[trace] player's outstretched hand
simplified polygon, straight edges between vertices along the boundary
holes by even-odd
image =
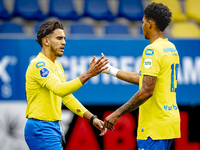
[[[101,72],[103,73],[110,74],[111,66],[109,62],[105,65],[105,66],[109,67]],[[101,52],[101,56],[104,58],[102,59],[106,59],[105,55],[102,53]]]
[[[88,71],[91,75],[91,77],[95,76],[102,72],[104,70],[108,68],[106,65],[107,63],[108,65],[108,59],[103,57],[103,56],[98,59],[96,62],[95,57],[95,55],[90,63],[90,65]]]
[[[108,63],[104,66],[108,68],[104,70],[103,69],[102,73],[107,73],[105,74],[111,75],[115,77],[116,77],[117,73],[117,72],[120,70],[110,65],[110,63]],[[101,53],[101,56],[104,58],[102,59],[107,59],[103,53]]]
[[[112,130],[110,131],[114,130],[114,126],[118,121],[120,118],[119,114],[118,116],[116,112],[117,111],[114,112],[107,117],[106,118],[104,122],[104,126],[110,130]]]
[[[104,122],[100,120],[97,118],[96,117],[93,121],[93,125],[98,129],[101,131],[100,136],[102,136],[106,134],[107,130],[108,129],[104,126]]]

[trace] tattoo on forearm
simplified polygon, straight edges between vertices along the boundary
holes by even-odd
[[[156,77],[152,76],[144,76],[143,79],[143,87],[146,89],[152,88],[150,87],[152,86],[156,83],[155,82]]]
[[[144,97],[145,93],[141,93],[140,89],[129,101],[119,108],[119,113],[120,111],[121,116],[127,113],[132,111],[137,108],[141,105],[149,98],[148,93],[146,97],[145,95]],[[156,77],[150,76],[144,76],[143,79],[143,86],[142,88],[148,92],[149,92],[150,89],[155,86]]]
[[[123,115],[131,111],[132,111],[138,107],[143,103],[143,99],[142,101],[139,97],[140,91],[138,91],[128,102],[119,108],[119,111],[121,115]]]

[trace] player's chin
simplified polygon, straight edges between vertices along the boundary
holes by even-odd
[[[62,57],[64,50],[57,52],[57,56],[60,57]]]
[[[63,56],[63,52],[61,52],[57,54],[57,57],[62,57]]]

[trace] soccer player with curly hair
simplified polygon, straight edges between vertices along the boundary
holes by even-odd
[[[139,120],[137,134],[137,144],[139,150],[168,150],[174,138],[180,138],[180,118],[179,111],[176,100],[177,77],[179,62],[179,57],[178,52],[174,44],[169,41],[164,35],[164,31],[171,21],[172,14],[168,7],[160,3],[151,3],[145,8],[144,12],[144,16],[142,20],[143,24],[143,36],[150,41],[149,45],[145,47],[142,55],[142,59],[139,73],[123,71],[113,67],[108,64],[108,68],[102,72],[116,77],[122,80],[135,84],[139,85],[139,89],[128,102],[123,105],[106,118],[104,122],[106,127],[112,130],[114,129],[114,125],[120,118],[123,115],[134,110],[139,107]]]

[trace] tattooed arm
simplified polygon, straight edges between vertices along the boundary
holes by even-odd
[[[104,124],[107,128],[113,130],[114,124],[119,120],[121,116],[127,113],[132,111],[137,108],[149,99],[153,94],[154,89],[157,77],[146,75],[144,75],[143,80],[143,85],[141,89],[126,103],[119,108],[105,119]]]

